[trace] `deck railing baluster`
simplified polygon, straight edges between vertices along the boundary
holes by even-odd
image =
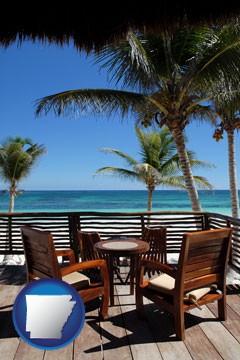
[[[179,252],[183,233],[203,229],[213,229],[221,227],[231,227],[234,229],[233,234],[231,261],[234,266],[240,271],[240,219],[235,219],[230,216],[222,214],[206,212],[176,211],[163,211],[159,212],[151,212],[151,218],[148,212],[120,212],[116,213],[106,212],[82,212],[28,213],[0,213],[0,255],[9,254],[23,254],[23,249],[21,241],[20,226],[25,225],[29,225],[48,230],[52,232],[56,248],[73,248],[77,260],[79,256],[79,250],[77,234],[77,230],[87,231],[91,230],[98,231],[103,239],[115,236],[133,237],[141,237],[144,227],[147,223],[151,226],[165,226],[167,229],[167,250],[169,254]]]

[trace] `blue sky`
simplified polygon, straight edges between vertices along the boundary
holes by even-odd
[[[43,155],[27,179],[19,186],[25,190],[40,190],[67,189],[71,190],[114,189],[145,189],[144,185],[136,182],[124,181],[109,175],[99,175],[93,178],[93,173],[99,168],[105,166],[125,166],[126,164],[113,155],[101,153],[99,149],[105,147],[112,147],[125,152],[140,160],[139,150],[134,129],[134,119],[109,118],[105,116],[99,117],[92,115],[75,118],[57,117],[52,113],[35,118],[34,102],[41,97],[66,90],[82,88],[114,88],[114,84],[109,84],[107,80],[107,74],[99,71],[99,67],[93,64],[93,60],[84,53],[80,53],[70,45],[62,47],[47,44],[24,42],[21,46],[14,44],[6,49],[0,48],[0,96],[1,100],[0,113],[1,124],[0,137],[0,143],[10,136],[30,137],[36,143],[44,144],[47,150],[47,154]],[[195,123],[189,125],[186,129],[186,134],[188,138],[188,148],[196,153],[198,159],[207,160],[215,164],[216,168],[208,169],[199,169],[196,174],[204,176],[211,182],[215,189],[229,189],[228,174],[227,145],[226,136],[218,144],[212,137],[214,130],[210,125]],[[237,159],[240,150],[239,135],[236,134],[236,149]],[[0,183],[0,189],[7,186]]]

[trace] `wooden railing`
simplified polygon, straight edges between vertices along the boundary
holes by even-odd
[[[77,237],[77,230],[80,229],[84,231],[98,231],[102,239],[118,236],[127,237],[141,237],[145,226],[165,226],[167,229],[167,250],[169,254],[174,253],[179,253],[183,233],[185,232],[216,228],[229,226],[233,228],[233,237],[231,257],[231,263],[240,270],[240,219],[236,219],[222,214],[205,212],[189,212],[164,211],[160,212],[120,212],[116,213],[104,212],[68,212],[46,213],[0,213],[0,254],[23,254],[23,249],[21,240],[20,229],[21,225],[28,225],[42,229],[48,230],[52,232],[56,248],[67,248],[71,247],[74,251],[77,258],[79,257],[79,249]]]

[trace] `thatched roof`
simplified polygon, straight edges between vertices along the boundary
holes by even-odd
[[[89,51],[93,49],[97,49],[107,42],[112,41],[115,37],[124,36],[130,26],[144,31],[153,30],[161,30],[174,24],[180,21],[186,21],[191,24],[198,24],[204,22],[214,22],[219,20],[223,20],[240,15],[240,5],[237,0],[226,0],[215,5],[209,0],[198,0],[197,2],[193,0],[159,0],[157,1],[147,1],[146,5],[142,5],[138,2],[128,1],[127,5],[123,2],[112,2],[112,4],[100,2],[96,4],[91,1],[85,2],[66,2],[61,6],[59,1],[55,8],[50,1],[45,7],[43,2],[19,2],[16,5],[10,1],[5,3],[0,15],[0,44],[5,47],[16,41],[31,40],[33,41],[38,40],[61,44],[65,44],[72,40],[77,48]]]

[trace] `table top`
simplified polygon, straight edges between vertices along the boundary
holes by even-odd
[[[111,254],[114,253],[114,255],[125,256],[129,255],[140,254],[145,252],[149,249],[149,245],[147,242],[133,238],[123,239],[119,238],[119,239],[101,241],[95,244],[95,250],[99,252],[107,254]]]

